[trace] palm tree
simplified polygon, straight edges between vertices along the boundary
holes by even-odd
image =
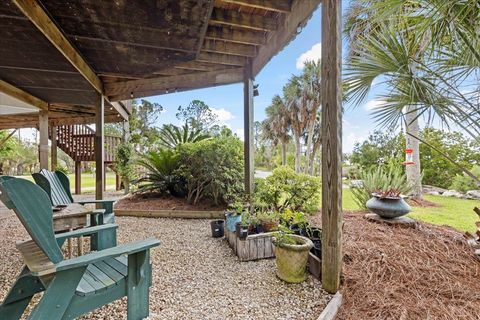
[[[359,0],[348,13],[346,32],[350,39],[350,57],[347,69],[347,80],[349,96],[357,105],[363,101],[367,95],[374,79],[382,79],[391,91],[378,97],[383,103],[374,112],[374,116],[381,124],[389,126],[396,125],[401,121],[405,123],[408,143],[413,144],[414,154],[418,156],[418,120],[421,115],[430,123],[435,119],[439,119],[446,126],[457,125],[476,137],[480,131],[480,108],[458,88],[468,80],[478,84],[478,79],[473,72],[480,66],[479,41],[475,32],[478,28],[480,15],[477,1],[427,0],[412,1],[404,0],[391,1],[381,0]],[[419,166],[406,169],[411,181],[420,175]],[[417,196],[421,194],[421,185],[419,182],[415,192]],[[419,164],[418,157],[415,162]]]
[[[274,147],[280,143],[282,150],[282,165],[286,165],[286,156],[287,146],[290,139],[289,130],[290,132],[290,122],[287,108],[285,102],[279,95],[275,95],[272,100],[272,102],[266,109],[266,113],[267,117],[262,123],[263,131],[264,138],[273,142]]]
[[[189,126],[187,121],[181,128],[172,124],[167,124],[162,127],[159,133],[160,144],[164,147],[168,148],[173,149],[182,144],[187,143],[192,143],[196,142],[210,138],[211,137],[202,130],[203,129],[198,128],[194,128]]]
[[[315,146],[314,139],[315,135],[314,133],[315,127],[320,125],[319,123],[320,119],[318,116],[318,110],[320,109],[322,101],[321,96],[321,66],[319,61],[308,61],[305,65],[302,75],[300,76],[301,90],[301,94],[304,99],[304,107],[307,114],[306,119],[306,161],[304,171],[306,173],[314,172],[311,169],[313,162],[312,158],[314,158],[317,146]],[[322,139],[317,139],[317,144]]]

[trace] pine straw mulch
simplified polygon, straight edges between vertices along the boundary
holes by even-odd
[[[365,220],[362,213],[346,213],[344,221],[344,259],[343,282],[341,290],[344,300],[337,319],[480,319],[480,261],[474,256],[472,248],[466,245],[462,234],[447,227],[440,227],[420,222],[417,229],[394,227]],[[312,219],[320,226],[321,214]]]

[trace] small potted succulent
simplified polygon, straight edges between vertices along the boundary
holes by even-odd
[[[411,208],[404,199],[403,194],[408,194],[412,189],[412,185],[407,180],[405,175],[399,170],[391,170],[387,172],[380,172],[383,176],[379,178],[380,184],[376,186],[372,194],[372,198],[366,202],[366,206],[369,210],[383,218],[390,219],[396,218],[408,214],[411,210]]]
[[[276,265],[277,269],[276,273],[279,278],[288,283],[299,283],[305,281],[307,277],[307,264],[309,252],[313,247],[312,241],[308,238],[292,234],[290,230],[283,226],[279,226],[279,230],[274,234],[273,241],[275,248]]]

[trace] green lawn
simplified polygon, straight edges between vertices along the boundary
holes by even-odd
[[[465,232],[463,231],[475,232],[476,228],[475,222],[479,220],[478,216],[472,211],[475,206],[480,207],[480,201],[460,199],[456,198],[437,196],[425,195],[425,199],[439,205],[439,207],[413,207],[413,211],[407,216],[409,216],[415,219],[431,223],[437,225],[446,225],[454,228],[460,231]],[[350,189],[343,189],[343,209],[353,211],[360,210],[353,200],[352,194]]]
[[[95,173],[83,173],[81,179],[82,192],[94,192],[95,188]],[[115,190],[115,174],[112,172],[107,172],[106,177],[106,182],[107,190]],[[69,174],[70,185],[72,193],[74,192],[75,174]],[[31,175],[21,176],[21,177],[29,180],[33,182],[33,178]]]

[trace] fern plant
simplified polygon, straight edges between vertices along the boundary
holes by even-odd
[[[161,149],[157,151],[151,151],[141,157],[137,162],[138,164],[146,169],[146,174],[134,182],[138,187],[138,192],[157,192],[164,193],[168,191],[171,194],[178,197],[185,196],[186,183],[184,178],[176,174],[176,171],[179,167],[179,157],[178,153],[172,150],[165,149]]]

